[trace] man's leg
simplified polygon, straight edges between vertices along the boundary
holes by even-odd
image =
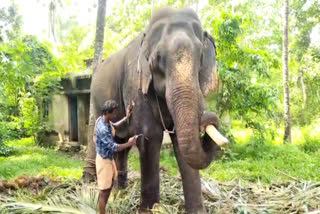
[[[100,214],[104,214],[106,213],[105,211],[106,207],[111,191],[112,187],[106,190],[100,190],[98,204],[99,208],[99,212]]]

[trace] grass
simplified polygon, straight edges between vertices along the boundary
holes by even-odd
[[[320,122],[319,120],[309,126],[300,128],[293,128],[292,132],[293,136],[293,144],[283,144],[281,138],[283,136],[282,129],[276,129],[274,126],[274,130],[278,130],[273,139],[268,139],[263,143],[258,143],[253,135],[252,130],[243,128],[239,122],[232,123],[234,127],[232,131],[235,137],[236,144],[231,145],[225,151],[221,159],[212,163],[207,169],[200,171],[203,178],[211,178],[220,181],[231,181],[235,179],[240,179],[247,182],[260,182],[268,184],[273,183],[281,183],[296,179],[303,180],[320,181],[320,138],[319,134],[320,128]],[[166,150],[161,150],[160,165],[168,170],[169,176],[178,175],[179,171],[177,165],[173,152]],[[129,166],[136,170],[140,170],[138,155],[131,153],[129,159]]]
[[[200,172],[202,177],[211,185],[211,189],[219,185],[218,196],[204,194],[205,205],[210,213],[291,213],[303,210],[319,210],[318,197],[319,193],[320,170],[320,137],[317,130],[320,126],[319,124],[313,124],[307,127],[293,129],[293,144],[282,144],[280,130],[273,139],[268,139],[262,143],[256,140],[252,130],[244,129],[241,124],[232,130],[236,143],[229,146],[220,160],[215,161],[206,169]],[[0,179],[14,179],[22,175],[49,175],[53,177],[73,178],[80,179],[84,162],[50,149],[41,148],[35,145],[31,139],[23,139],[8,142],[7,145],[16,147],[16,153],[8,157],[0,157]],[[38,195],[25,190],[17,191],[17,196],[10,198],[0,198],[4,206],[9,209],[7,213],[13,213],[14,209],[28,208],[34,212],[36,207],[38,212],[43,214],[44,209],[62,213],[70,212],[79,213],[78,209],[86,214],[90,210],[95,213],[97,198],[96,186],[73,186],[78,185],[74,179],[75,183],[68,182],[53,188],[60,194],[47,194],[49,189],[41,191]],[[181,181],[172,177],[180,173],[173,152],[169,149],[161,150],[160,165],[167,173],[161,173],[161,204],[156,206],[156,210],[167,210],[162,213],[182,213],[183,205]],[[140,200],[140,181],[138,173],[130,173],[129,178],[129,187],[125,190],[113,192],[108,208],[111,213],[136,213]],[[138,152],[131,152],[129,156],[129,170],[140,170],[139,157]],[[25,200],[33,204],[15,204],[15,202],[22,202]],[[222,181],[221,183],[211,180]],[[61,205],[65,206],[63,211]],[[60,186],[62,191],[58,191]]]
[[[233,128],[232,132],[235,136],[236,144],[230,146],[225,152],[224,156],[220,160],[215,162],[207,169],[202,171],[202,176],[213,178],[220,181],[228,181],[239,178],[246,181],[253,182],[260,181],[264,183],[273,183],[286,182],[295,178],[299,180],[305,180],[320,181],[320,168],[318,167],[320,162],[320,138],[319,134],[320,126],[320,120],[316,120],[313,124],[302,128],[294,127],[292,130],[292,144],[283,144],[282,140],[284,128],[271,127],[276,130],[274,138],[267,139],[262,143],[258,144],[252,130],[243,128],[239,122],[233,122]]]
[[[73,158],[61,153],[57,152],[52,149],[41,148],[35,145],[34,141],[30,138],[26,138],[24,139],[11,141],[6,144],[9,146],[13,146],[17,148],[17,151],[12,155],[8,157],[0,157],[0,179],[14,179],[22,175],[34,176],[37,175],[48,175],[53,177],[74,178],[80,178],[82,174],[83,165],[84,165],[83,161]]]
[[[263,183],[280,183],[289,181],[295,178],[299,180],[305,180],[320,181],[320,168],[318,167],[320,162],[320,150],[316,152],[308,153],[304,151],[295,145],[261,145],[243,144],[241,145],[234,145],[227,149],[221,159],[212,163],[207,169],[201,171],[201,175],[205,178],[211,178],[220,181],[231,181],[235,179],[240,179],[249,182],[256,182],[260,181]],[[177,175],[179,173],[177,164],[174,155],[170,152],[165,150],[161,152],[160,162],[160,166],[164,167],[168,170],[168,174],[172,176]],[[129,159],[129,165],[131,169],[138,170],[140,169],[138,155],[131,153]]]
[[[274,139],[268,139],[263,143],[257,143],[251,130],[242,128],[240,122],[234,122],[232,132],[237,143],[229,146],[225,151],[221,159],[212,163],[207,169],[200,171],[203,178],[211,178],[220,181],[230,181],[236,179],[240,179],[249,182],[276,183],[289,181],[293,179],[305,180],[320,181],[320,167],[318,167],[320,162],[320,136],[318,135],[320,128],[320,122],[319,120],[309,126],[300,128],[293,128],[293,144],[281,144],[282,129],[277,129],[279,130]],[[25,139],[12,141],[7,143],[7,145],[17,147],[17,153],[8,157],[0,157],[0,179],[13,179],[22,175],[36,175],[40,174],[49,175],[55,177],[76,178],[80,178],[82,173],[83,161],[78,160],[50,149],[41,148],[35,145],[32,139]],[[177,163],[173,153],[170,149],[161,151],[160,160],[160,167],[166,171],[170,176],[179,175]],[[129,156],[129,169],[132,170],[140,171],[139,154],[132,151]]]
[[[171,176],[177,175],[178,171],[178,167],[174,154],[169,150],[162,150],[160,156],[160,168],[164,170]],[[130,151],[128,160],[129,168],[132,170],[140,171],[140,165],[139,154],[134,152],[131,152]]]
[[[230,181],[234,179],[239,179],[251,182],[261,181],[263,183],[279,183],[286,182],[295,178],[299,180],[305,180],[320,181],[320,168],[318,166],[320,162],[320,151],[309,153],[303,151],[294,145],[276,145],[266,144],[262,145],[246,144],[241,145],[234,145],[226,151],[222,159],[210,165],[208,169],[202,171],[202,176],[213,178],[220,181]]]

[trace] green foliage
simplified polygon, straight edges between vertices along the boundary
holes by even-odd
[[[178,169],[178,165],[176,160],[174,152],[173,153],[172,149],[170,150],[165,150],[161,152],[160,157],[160,164],[161,170],[163,170],[171,176],[172,176],[176,175],[179,171]]]
[[[262,50],[255,50],[242,46],[240,38],[243,31],[245,31],[244,27],[247,26],[246,22],[250,21],[237,15],[233,15],[224,11],[220,11],[220,16],[208,18],[205,24],[214,36],[217,42],[217,55],[219,75],[221,82],[220,93],[216,96],[211,97],[217,99],[216,108],[221,118],[224,113],[229,113],[236,118],[244,121],[247,127],[253,128],[262,140],[266,132],[265,125],[262,121],[267,118],[275,118],[274,110],[276,105],[278,90],[264,80],[270,78],[269,70],[275,66],[273,58],[266,52]],[[212,14],[215,9],[208,7]]]
[[[320,141],[319,137],[312,134],[313,127],[311,126],[306,128],[304,136],[311,136],[305,138],[304,141],[297,145],[276,145],[270,140],[261,143],[256,137],[249,137],[244,143],[231,144],[228,148],[224,150],[224,154],[220,160],[215,161],[206,169],[200,172],[205,179],[209,178],[221,181],[231,181],[238,178],[245,182],[280,183],[291,181],[292,177],[301,180],[306,180],[319,181],[320,169],[316,167],[320,160]],[[160,157],[160,168],[167,170],[170,176],[179,175],[179,170],[173,153],[163,150]],[[129,165],[130,169],[139,170],[140,166],[138,154],[130,153],[129,158]],[[239,143],[239,136],[234,140]]]
[[[316,131],[320,128],[318,121],[311,125],[304,127],[301,129],[295,128],[292,130],[293,134],[293,140],[294,144],[290,145],[282,145],[283,130],[276,132],[274,138],[265,138],[263,143],[259,142],[261,139],[251,131],[243,126],[240,121],[235,121],[233,125],[232,133],[234,133],[236,144],[231,144],[228,148],[224,150],[224,154],[221,159],[211,164],[209,168],[203,171],[202,175],[205,177],[212,177],[215,179],[223,181],[230,181],[237,178],[251,182],[261,181],[264,183],[273,183],[286,182],[294,177],[300,180],[311,180],[318,181],[320,171],[315,168],[319,160],[320,145],[319,144],[320,140]],[[272,129],[276,128],[268,127]]]
[[[232,127],[224,123],[222,129],[234,143],[226,150],[223,159],[212,164],[210,168],[202,173],[206,177],[212,177],[218,180],[231,180],[238,176],[248,181],[262,181],[267,183],[277,181],[287,181],[289,177],[280,172],[302,179],[319,180],[319,170],[315,167],[319,162],[319,138],[313,133],[318,133],[319,128],[316,119],[320,117],[320,99],[319,95],[320,81],[320,47],[311,44],[310,34],[319,21],[319,1],[292,0],[291,4],[291,19],[290,23],[291,35],[290,41],[291,106],[294,124],[301,125],[301,137],[294,140],[299,145],[275,145],[273,139],[277,137],[282,115],[281,57],[282,49],[282,2],[274,0],[215,1],[211,0],[198,13],[205,30],[211,33],[216,40],[219,76],[221,82],[219,94],[210,94],[208,98],[210,109],[217,111],[220,117],[231,116]],[[18,151],[8,158],[1,158],[0,173],[5,178],[12,178],[24,173],[29,174],[36,174],[40,172],[57,175],[68,175],[76,171],[76,177],[80,177],[81,163],[76,163],[50,150],[41,149],[35,146],[32,140],[12,141],[6,146],[3,142],[9,139],[31,136],[41,144],[41,136],[50,130],[47,109],[53,94],[60,90],[59,81],[64,74],[71,71],[79,72],[85,69],[84,60],[93,58],[93,26],[80,26],[75,17],[70,16],[64,20],[60,18],[58,30],[58,45],[54,47],[32,36],[21,35],[21,18],[17,12],[17,6],[12,3],[9,7],[0,9],[0,99],[0,150],[8,156],[8,146],[19,146]],[[147,26],[152,10],[152,0],[126,2],[122,0],[116,2],[106,18],[106,26],[104,50],[104,57],[109,56],[126,45]],[[178,167],[171,152],[161,152],[160,165],[168,169],[170,175],[178,174]],[[183,1],[163,0],[153,1],[155,9],[168,4],[176,8],[184,6],[194,6],[198,2],[193,0]],[[234,120],[240,121],[242,131],[248,133],[242,140],[236,134]],[[131,154],[129,164],[135,169],[139,169],[139,157]],[[305,85],[307,97],[305,104],[302,94],[302,81]],[[59,1],[61,8],[64,4]]]
[[[275,134],[274,139],[269,136],[263,139],[263,143],[259,142],[261,139],[251,131],[252,129],[246,128],[241,121],[233,121],[231,132],[234,136],[233,142],[228,148],[224,149],[224,155],[218,160],[212,162],[209,168],[201,171],[201,175],[206,179],[212,179],[222,181],[232,181],[238,178],[246,182],[279,183],[289,182],[293,177],[300,180],[320,181],[320,170],[316,167],[320,160],[320,138],[318,134],[320,129],[320,122],[319,119],[312,124],[299,129],[293,129],[293,145],[282,144],[282,137],[283,133],[281,131]],[[167,150],[162,150],[160,157],[160,165],[168,169],[170,176],[178,175],[179,171],[174,155]],[[139,170],[139,155],[130,153],[129,160],[129,164],[131,169]],[[274,129],[276,128],[268,127]]]
[[[291,25],[293,38],[291,48],[292,62],[290,68],[292,72],[293,80],[291,86],[293,93],[292,100],[293,106],[292,117],[295,124],[303,125],[310,124],[315,118],[319,116],[319,97],[315,87],[319,87],[319,62],[313,56],[315,50],[319,49],[319,47],[314,47],[311,43],[311,33],[315,26],[319,24],[320,20],[319,16],[320,10],[320,5],[319,1],[294,0],[291,5],[292,17]]]
[[[111,13],[106,17],[106,27],[104,47],[104,51],[103,56],[106,57],[110,55],[124,47],[140,33],[144,31],[148,24],[151,17],[152,9],[156,10],[161,7],[168,6],[175,8],[180,8],[185,6],[189,6],[195,3],[195,0],[182,0],[178,1],[172,0],[163,0],[159,1],[145,0],[132,0],[129,5],[125,0],[119,0],[114,6]]]
[[[29,97],[27,96],[31,94],[26,94],[24,99],[21,99],[21,110],[22,118],[24,122],[23,124],[25,129],[27,130],[27,134],[31,136],[34,136],[37,130],[40,125],[40,118],[36,116],[39,115],[38,109],[34,97]]]
[[[165,171],[171,176],[173,176],[177,174],[178,172],[178,168],[175,157],[173,151],[170,152],[169,150],[162,150],[160,156],[160,168]],[[130,169],[138,171],[140,170],[140,162],[138,153],[130,152],[128,161]]]
[[[0,113],[0,144],[4,142],[9,139],[16,138],[17,138],[24,134],[24,131],[25,130],[21,129],[21,122],[20,122],[18,117],[12,117],[14,116],[9,117],[9,116],[5,114],[7,112],[4,112]],[[10,120],[10,122],[7,121]]]
[[[209,169],[203,172],[203,176],[209,176],[222,181],[231,180],[238,178],[252,182],[261,181],[265,183],[275,183],[284,182],[290,180],[289,176],[295,177],[298,179],[319,181],[319,176],[320,171],[315,168],[315,167],[319,161],[319,153],[308,154],[298,149],[297,146],[291,145],[282,145],[278,146],[265,143],[261,144],[251,143],[249,140],[248,144],[242,145],[233,145],[226,153],[223,159],[212,164]],[[284,175],[284,173],[290,176]]]
[[[9,3],[9,7],[1,7],[0,10],[0,42],[2,42],[6,40],[14,39],[14,38],[18,37],[21,32],[22,17],[18,14],[17,5],[13,2],[15,1],[7,0],[3,0],[3,2]]]
[[[8,146],[5,144],[1,142],[0,143],[0,157],[2,156],[6,157],[11,155],[15,152],[15,148],[13,147]]]
[[[299,146],[304,152],[309,153],[315,153],[320,151],[320,137],[318,133],[320,129],[320,119],[316,119],[311,125],[307,126],[301,128],[301,135],[298,143]]]
[[[320,108],[320,96],[318,92],[318,88],[320,87],[320,61],[318,60],[318,56],[320,52],[320,48],[311,46],[305,54],[298,65],[298,73],[294,77],[294,81],[297,86],[292,89],[293,98],[292,100],[292,104],[293,120],[295,124],[306,125],[311,123],[320,116],[319,112]],[[304,93],[304,89],[305,91],[305,96]]]
[[[64,36],[61,40],[61,45],[58,46],[58,50],[60,55],[61,63],[64,69],[64,73],[73,72],[79,72],[85,70],[86,66],[84,61],[88,59],[93,58],[93,46],[90,41],[88,45],[88,39],[93,40],[92,38],[88,38],[89,33],[94,31],[91,28],[87,27],[78,26],[72,23],[72,19],[68,20],[64,23],[65,28],[67,28]]]
[[[218,69],[221,82],[220,95],[211,95],[208,101],[217,100],[210,104],[211,108],[218,111],[220,115],[230,114],[232,119],[242,119],[247,127],[254,128],[262,141],[266,136],[266,131],[273,131],[265,128],[271,126],[270,122],[278,124],[282,116],[282,87],[281,76],[282,28],[281,12],[283,3],[276,1],[255,1],[247,0],[242,2],[228,1],[213,1],[201,11],[201,16],[204,21],[205,28],[209,30],[215,37],[218,51]],[[317,54],[317,48],[310,45],[310,35],[313,28],[319,21],[319,2],[315,1],[294,0],[291,7],[292,11],[290,25],[292,40],[290,52],[290,71],[292,78],[290,82],[293,124],[303,125],[311,123],[319,114],[319,99],[317,91],[319,87],[318,74],[319,61],[315,61]],[[307,98],[302,97],[304,92]]]
[[[304,55],[307,51],[310,45],[311,41],[310,35],[314,26],[316,26],[320,21],[319,15],[320,11],[320,2],[317,1],[309,2],[305,0],[294,0],[291,5],[291,9],[293,16],[292,26],[295,32],[294,41],[292,51],[296,60],[300,62]]]
[[[0,124],[0,131],[5,139],[18,138],[26,135],[36,137],[44,128],[48,129],[46,122],[48,119],[47,113],[49,104],[53,94],[60,88],[59,82],[63,74],[59,61],[53,56],[49,49],[49,45],[39,41],[35,36],[25,36],[25,37],[0,44],[0,61],[4,62],[0,66],[0,78],[4,80],[0,84],[2,91],[0,95],[0,109],[3,111]]]
[[[47,149],[36,146],[34,140],[31,138],[25,138],[20,140],[14,140],[7,143],[8,146],[13,146],[17,148],[17,150],[14,154],[9,157],[0,157],[0,179],[13,179],[22,175],[32,176],[41,174],[55,177],[74,178],[80,179],[81,175],[82,175],[83,161],[77,160],[62,154],[58,153],[51,149]]]
[[[307,153],[311,153],[316,152],[320,150],[320,140],[319,138],[315,138],[311,136],[308,134],[307,134],[304,136],[305,142],[300,146],[303,151]]]
[[[84,60],[90,58],[93,52],[91,47],[84,44],[85,40],[88,40],[88,35],[89,27],[79,27],[73,17],[62,22],[59,29],[63,36],[61,39],[61,46],[58,47],[59,52],[59,58],[53,54],[52,49],[58,56],[56,47],[53,48],[49,43],[38,40],[35,36],[27,35],[28,36],[21,35],[21,32],[17,30],[15,37],[9,37],[10,40],[0,43],[0,78],[4,80],[0,84],[0,109],[3,114],[0,121],[0,134],[3,139],[7,139],[18,138],[26,136],[32,136],[40,145],[42,142],[42,136],[46,134],[51,128],[48,123],[48,108],[53,95],[61,89],[60,82],[65,73],[72,71],[82,71],[85,67]],[[13,26],[8,30],[18,29],[14,26],[20,26],[21,23],[14,4],[7,10],[1,8],[0,15],[0,23],[6,26]],[[0,28],[1,35],[7,32],[1,31],[5,28]]]

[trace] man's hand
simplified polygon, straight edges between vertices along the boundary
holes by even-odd
[[[128,120],[130,117],[131,116],[134,104],[134,102],[132,102],[127,108],[126,112],[126,116],[122,119],[119,121],[112,124],[115,129],[116,127],[116,129],[122,125],[125,121],[129,122],[129,120]]]
[[[139,135],[136,135],[130,138],[129,139],[127,143],[123,144],[117,144],[118,146],[117,152],[123,151],[123,150],[128,148],[134,145],[136,145],[137,136]]]
[[[134,104],[134,102],[132,102],[127,108],[126,115],[128,119],[131,115],[133,110]]]
[[[137,135],[134,136],[130,138],[129,138],[128,142],[130,145],[131,146],[135,145],[137,140]]]

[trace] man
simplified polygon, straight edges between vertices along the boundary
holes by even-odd
[[[99,209],[100,214],[105,214],[105,210],[108,199],[110,195],[113,184],[113,180],[117,179],[117,171],[115,163],[113,157],[115,152],[121,151],[136,144],[137,136],[134,136],[129,139],[127,143],[123,144],[116,144],[113,137],[115,133],[114,127],[116,128],[123,124],[130,116],[132,111],[132,107],[127,109],[127,116],[121,120],[115,123],[110,122],[115,118],[117,112],[118,104],[113,100],[107,100],[104,104],[102,110],[102,115],[96,121],[94,133],[94,141],[96,144],[96,149],[97,153],[96,158],[96,163],[97,177],[98,187],[100,191],[98,203]]]

